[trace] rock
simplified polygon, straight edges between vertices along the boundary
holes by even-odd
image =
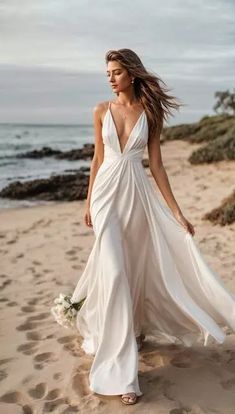
[[[91,144],[87,143],[89,144],[84,144],[82,148],[80,149],[74,149],[67,151],[63,152],[59,150],[55,150],[49,147],[43,147],[39,150],[35,150],[20,154],[19,154],[15,157],[19,158],[33,158],[37,159],[45,157],[50,157],[54,156],[57,159],[67,159],[73,161],[73,160],[86,159],[90,159],[93,157],[94,151],[94,144]]]
[[[79,149],[75,149],[57,154],[55,158],[60,159],[66,159],[72,161],[82,159],[90,159],[93,157],[94,153],[94,144],[84,144],[83,148]]]
[[[75,174],[62,175],[52,176],[47,179],[39,179],[23,182],[17,181],[10,184],[0,191],[0,197],[14,199],[45,200],[50,201],[54,200],[67,201],[82,200],[87,197],[87,193],[89,181],[89,175],[84,174],[81,170]]]
[[[16,157],[19,158],[34,158],[36,159],[45,157],[54,156],[62,152],[58,150],[54,150],[49,147],[43,147],[43,148],[39,150],[35,150],[20,154],[17,154]]]

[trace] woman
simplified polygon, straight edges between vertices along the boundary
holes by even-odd
[[[94,109],[95,149],[91,167],[90,179],[84,220],[86,225],[94,229],[95,241],[86,265],[73,294],[72,301],[76,302],[86,298],[77,316],[77,328],[84,339],[82,345],[85,352],[94,355],[89,377],[91,390],[104,395],[121,395],[121,401],[126,404],[134,404],[142,393],[138,381],[138,351],[146,334],[165,337],[170,341],[180,341],[189,346],[202,337],[206,346],[209,334],[221,344],[226,338],[222,326],[229,326],[235,331],[235,301],[232,294],[227,291],[221,280],[206,264],[193,238],[195,231],[193,226],[183,214],[172,192],[162,161],[160,147],[160,136],[163,124],[171,109],[177,109],[180,105],[160,84],[160,79],[146,70],[138,56],[131,49],[122,49],[115,51],[111,50],[106,53],[107,74],[111,87],[117,96],[114,101],[100,103]],[[149,180],[141,161],[146,145],[148,149],[150,170],[166,202],[162,203],[155,188]]]

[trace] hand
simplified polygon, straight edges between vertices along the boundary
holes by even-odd
[[[184,216],[181,212],[174,213],[174,215],[176,219],[186,230],[188,232],[193,236],[195,233],[194,227],[193,226]]]
[[[85,224],[89,227],[93,227],[91,219],[90,210],[89,205],[86,205],[84,217]]]

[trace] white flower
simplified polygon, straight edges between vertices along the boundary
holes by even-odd
[[[58,324],[67,328],[75,328],[76,326],[76,319],[78,311],[77,309],[80,309],[85,299],[86,298],[83,299],[79,302],[72,303],[71,300],[71,295],[65,295],[61,293],[60,293],[59,297],[54,300],[55,307],[54,305],[51,309],[51,312],[55,319]]]

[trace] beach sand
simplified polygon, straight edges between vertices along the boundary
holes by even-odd
[[[204,347],[199,344],[190,348],[158,341],[148,337],[139,355],[139,377],[141,390],[144,394],[137,404],[128,408],[122,404],[118,396],[104,396],[96,394],[89,390],[88,376],[93,357],[85,354],[80,347],[82,340],[79,334],[61,327],[55,322],[50,312],[54,299],[60,292],[67,293],[72,292],[84,268],[94,240],[93,230],[85,226],[83,218],[85,201],[70,202],[0,211],[0,257],[1,313],[0,412],[4,414],[77,413],[111,413],[186,414],[235,414],[235,333],[229,332],[224,344],[217,344],[210,337],[208,346]],[[192,150],[196,147],[181,141],[166,142],[162,147],[163,160],[176,198],[184,214],[195,226],[195,237],[207,262],[221,277],[228,288],[235,293],[235,269],[234,246],[235,224],[224,227],[216,226],[201,219],[203,214],[220,204],[223,198],[229,195],[233,188],[232,169],[234,172],[235,162],[221,162],[215,165],[191,166],[187,159]]]

